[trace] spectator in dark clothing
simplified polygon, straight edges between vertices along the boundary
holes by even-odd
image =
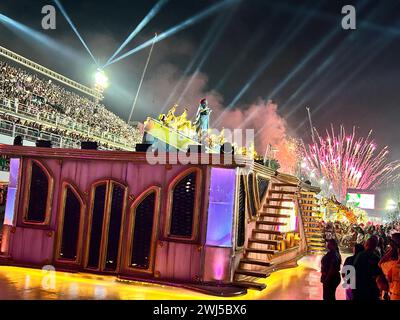
[[[23,138],[21,136],[17,136],[14,138],[13,145],[16,146],[23,146]]]
[[[378,238],[375,236],[371,236],[367,241],[365,245],[365,251],[358,254],[354,261],[354,265],[356,273],[356,289],[352,290],[353,294],[354,300],[379,300],[380,295],[380,291],[377,284],[377,278],[383,276],[383,273],[381,269],[378,265],[380,258],[376,254],[376,248],[378,244]]]
[[[364,246],[361,244],[356,244],[353,249],[353,255],[346,258],[345,262],[344,262],[343,266],[349,265],[354,266],[354,261],[358,254],[364,251]],[[346,289],[346,300],[353,300],[353,293],[351,288],[350,287]],[[345,275],[343,272],[342,276],[344,277]]]
[[[357,255],[365,250],[364,245],[360,244],[356,244],[353,249],[353,255],[346,258],[344,265],[353,265],[354,267],[354,261]]]
[[[323,285],[323,300],[336,300],[336,289],[340,283],[341,279],[340,274],[341,258],[336,241],[333,239],[327,240],[327,246],[328,252],[324,256],[321,261],[321,281]]]

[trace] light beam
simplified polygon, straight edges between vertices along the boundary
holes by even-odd
[[[171,28],[168,30],[160,34],[157,39],[157,42],[161,41],[181,31],[204,19],[208,17],[218,11],[232,4],[242,0],[225,0],[213,5],[207,9],[192,17],[186,20],[180,24]],[[152,45],[154,39],[149,39],[149,40],[129,51],[117,58],[112,60],[108,65],[112,64],[126,58],[131,55]]]
[[[121,50],[123,50],[130,41],[146,26],[163,7],[169,0],[161,0],[156,3],[156,4],[150,11],[137,26],[126,39],[121,45],[112,55],[107,61],[105,65],[106,66],[119,54]]]
[[[59,54],[74,60],[82,59],[75,51],[57,42],[46,35],[39,32],[11,18],[0,13],[0,22],[6,27],[12,31],[17,32],[26,36],[28,40],[33,40],[35,43],[40,44],[55,51]]]
[[[349,54],[348,49],[349,44],[354,48],[354,44],[357,33],[351,32],[346,37],[342,42],[338,48],[334,50],[314,72],[304,81],[302,83],[283,105],[280,108],[281,112],[286,109],[290,102],[297,97],[301,93],[311,84],[315,81],[318,76],[324,74],[325,78],[329,78],[325,71],[334,63],[339,67],[344,65],[339,61],[346,59]],[[299,107],[304,105],[307,100],[308,96],[314,92],[311,90],[307,95],[305,95],[301,101],[297,103],[296,107],[292,108],[285,116],[285,118],[290,117],[293,113],[297,111]],[[367,20],[373,19],[380,11],[375,10],[364,19],[360,24],[361,29],[366,23],[367,25]],[[368,2],[364,1],[360,6],[360,8],[364,7]],[[381,9],[386,8],[382,6]]]
[[[89,54],[92,58],[95,64],[98,66],[98,62],[97,61],[93,55],[89,48],[79,33],[77,29],[65,10],[59,1],[60,0],[53,0],[73,30],[85,48]]]
[[[302,30],[309,21],[309,19],[317,13],[317,9],[313,10],[314,11],[309,11],[307,16],[305,17],[299,14],[296,15],[296,16],[280,35],[277,41],[281,45],[277,45],[273,51],[265,57],[263,61],[260,64],[257,69],[238,93],[225,109],[214,122],[214,126],[217,126],[222,120],[224,115],[228,110],[232,109],[241,98],[249,89],[253,84],[265,71],[273,62],[274,60],[288,45]],[[320,5],[324,2],[321,0]]]
[[[200,70],[212,51],[217,43],[224,32],[226,27],[230,21],[235,11],[231,11],[231,12],[226,18],[225,13],[218,18],[215,25],[219,25],[218,29],[217,29],[216,33],[213,34],[214,36],[206,51],[202,56],[200,61],[199,62],[195,71],[190,78],[185,87],[183,91],[182,91],[178,100],[178,104],[179,104],[182,98],[183,98],[187,91],[190,87],[200,71]]]
[[[188,64],[179,80],[174,87],[170,94],[168,98],[165,102],[162,108],[160,113],[163,113],[165,110],[169,105],[172,99],[175,95],[177,91],[181,86],[183,82],[192,70],[194,66],[200,58],[204,53],[211,40],[211,39],[217,30],[220,24],[218,22],[218,18],[211,26],[208,31],[197,51],[193,58],[191,60],[189,64]]]

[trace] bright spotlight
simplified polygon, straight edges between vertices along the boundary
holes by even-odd
[[[108,82],[108,78],[105,74],[103,70],[98,69],[98,70],[95,75],[95,83],[96,87],[97,87],[104,90],[104,89],[108,87],[109,83]]]

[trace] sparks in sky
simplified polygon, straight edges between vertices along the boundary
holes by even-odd
[[[400,161],[388,162],[387,157],[389,151],[387,146],[379,150],[372,137],[372,131],[365,137],[357,136],[355,126],[349,135],[342,124],[337,134],[332,125],[330,131],[326,129],[326,138],[324,138],[315,130],[315,138],[312,144],[303,147],[304,156],[304,161],[302,167],[311,172],[319,178],[330,182],[333,190],[341,199],[344,199],[348,188],[361,189],[376,189],[383,184],[393,182],[399,178]]]

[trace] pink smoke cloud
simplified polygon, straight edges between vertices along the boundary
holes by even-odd
[[[287,122],[278,114],[278,105],[270,101],[266,101],[262,99],[258,99],[258,101],[246,107],[225,111],[218,107],[216,111],[217,117],[222,113],[221,127],[232,129],[238,128],[245,129],[253,129],[257,135],[254,142],[256,150],[260,155],[264,155],[268,145],[272,145],[277,150],[275,155],[281,166],[281,170],[289,173],[293,173],[295,169],[297,160],[294,154],[293,146],[287,134]]]

